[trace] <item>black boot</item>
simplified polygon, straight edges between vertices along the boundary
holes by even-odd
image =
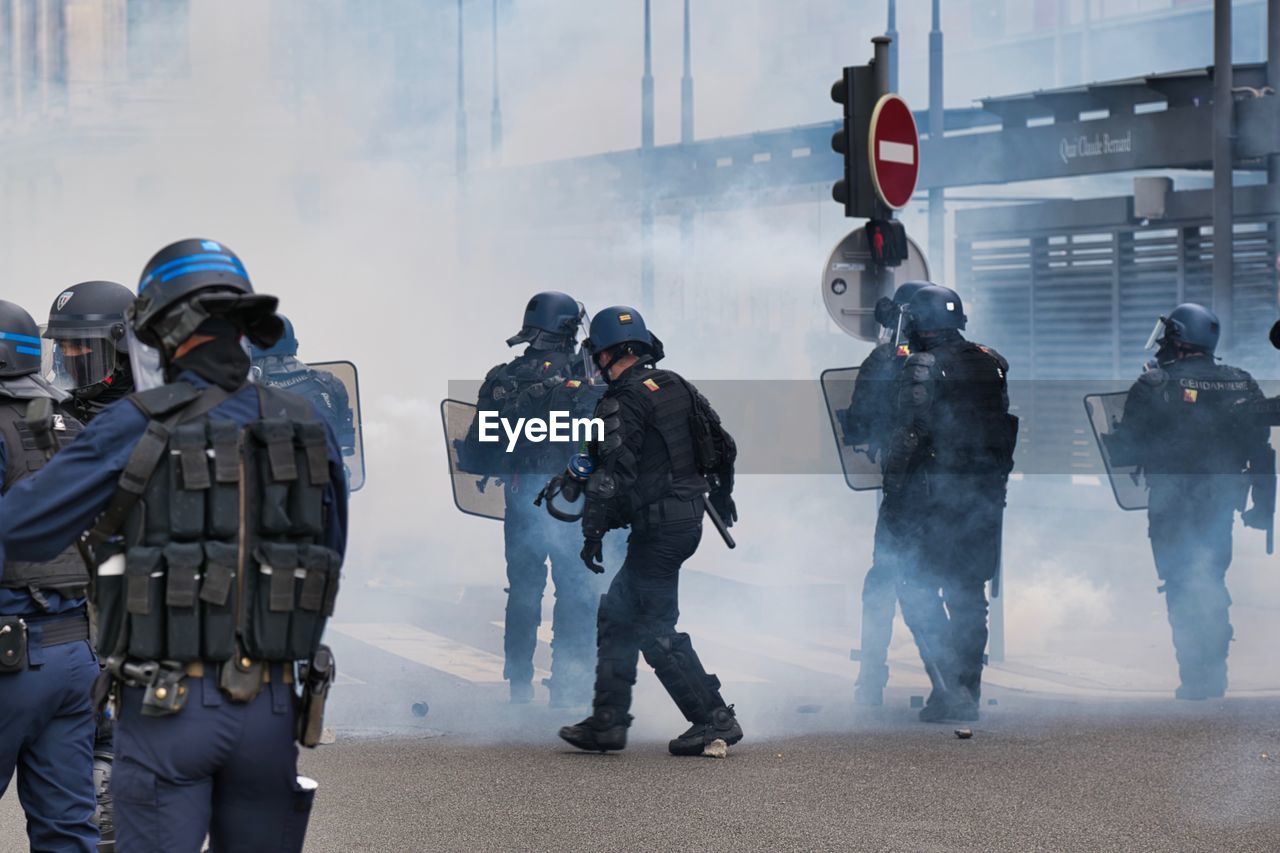
[[[696,723],[683,734],[669,742],[669,750],[672,755],[681,756],[695,756],[702,755],[706,747],[717,740],[721,740],[730,747],[743,739],[743,732],[737,720],[732,706],[718,708],[712,711],[706,723]]]
[[[602,753],[624,749],[626,744],[626,734],[632,718],[629,714],[613,708],[601,707],[595,709],[592,715],[575,725],[562,727],[559,731],[559,737],[574,746],[585,751],[598,751]]]
[[[977,721],[979,717],[978,702],[968,690],[962,687],[955,687],[945,691],[935,690],[931,692],[925,706],[918,714],[920,721],[929,723],[949,721]]]

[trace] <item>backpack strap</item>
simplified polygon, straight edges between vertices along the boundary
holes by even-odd
[[[181,421],[193,419],[207,413],[233,395],[215,384],[201,391],[184,381],[131,395],[128,399],[150,418],[146,430],[131,454],[120,476],[117,489],[104,511],[86,537],[88,544],[99,545],[114,536],[143,495],[146,486],[162,458],[168,443],[170,430]]]

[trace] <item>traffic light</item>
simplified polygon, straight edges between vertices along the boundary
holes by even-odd
[[[843,126],[833,134],[831,142],[833,150],[843,158],[843,177],[833,185],[832,194],[834,200],[845,207],[845,216],[855,217],[854,206],[855,169],[853,140],[855,95],[854,82],[854,67],[844,67],[841,78],[834,83],[831,90],[832,100],[843,107]]]
[[[878,218],[882,212],[877,202],[870,172],[868,140],[872,110],[879,96],[873,66],[873,64],[845,67],[839,80],[832,86],[831,95],[833,100],[844,108],[841,128],[832,136],[832,149],[843,157],[843,177],[834,184],[832,191],[833,199],[844,206],[846,216],[853,218]]]

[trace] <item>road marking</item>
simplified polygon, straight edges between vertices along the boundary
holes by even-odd
[[[330,629],[405,659],[446,673],[473,683],[499,683],[503,681],[503,657],[405,623],[330,623]]]

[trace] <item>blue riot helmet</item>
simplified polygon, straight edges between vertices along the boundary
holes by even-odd
[[[928,284],[914,292],[905,306],[905,325],[910,333],[933,332],[964,329],[967,322],[962,301],[955,291],[946,287],[932,284]]]
[[[241,261],[231,250],[214,240],[186,239],[166,246],[149,261],[141,276],[137,297],[127,314],[127,334],[132,337],[129,348],[136,386],[142,391],[164,382],[164,369],[177,347],[191,336],[205,321],[216,317],[230,321],[251,344],[269,348],[279,340],[285,328],[276,313],[278,298],[255,293]]]
[[[297,356],[299,345],[294,332],[294,326],[287,316],[277,313],[277,317],[282,321],[284,328],[283,334],[273,346],[263,348],[256,345],[252,346],[252,356],[254,360],[270,357]]]
[[[543,350],[560,349],[572,344],[580,324],[583,311],[582,305],[568,295],[554,290],[535,294],[526,305],[521,330],[506,341],[509,347],[524,343],[530,344],[533,349]]]
[[[643,362],[654,363],[664,357],[662,342],[648,330],[644,320],[638,311],[626,306],[613,306],[600,311],[592,318],[589,336],[582,345],[591,353],[604,377],[608,382],[608,368],[619,358],[629,354],[639,356]],[[605,354],[609,355],[605,363],[600,363],[600,357]]]
[[[1182,303],[1166,316],[1160,316],[1146,344],[1147,350],[1159,344],[1161,352],[1179,348],[1201,352],[1212,355],[1216,349],[1220,334],[1220,323],[1218,318],[1210,309],[1195,303]]]
[[[172,349],[187,339],[204,320],[212,316],[221,316],[231,320],[256,345],[266,347],[274,345],[284,333],[283,323],[275,313],[278,302],[276,297],[254,292],[242,262],[232,251],[214,240],[187,239],[169,245],[156,254],[145,267],[139,284],[138,295],[129,316],[133,333],[140,342],[152,347]]]
[[[38,373],[41,365],[41,343],[38,326],[29,313],[15,303],[0,299],[0,378],[12,378]]]
[[[929,286],[929,282],[919,281],[910,281],[902,284],[897,287],[892,297],[881,297],[877,302],[874,309],[874,315],[879,325],[885,330],[892,332],[897,332],[901,315],[901,308],[909,302],[912,296],[922,288]]]
[[[101,397],[105,392],[118,390],[115,398],[133,390],[128,355],[125,314],[135,300],[133,292],[123,285],[108,281],[90,281],[76,284],[60,292],[51,305],[44,337],[53,341],[51,384],[73,394],[78,400],[85,401]]]

